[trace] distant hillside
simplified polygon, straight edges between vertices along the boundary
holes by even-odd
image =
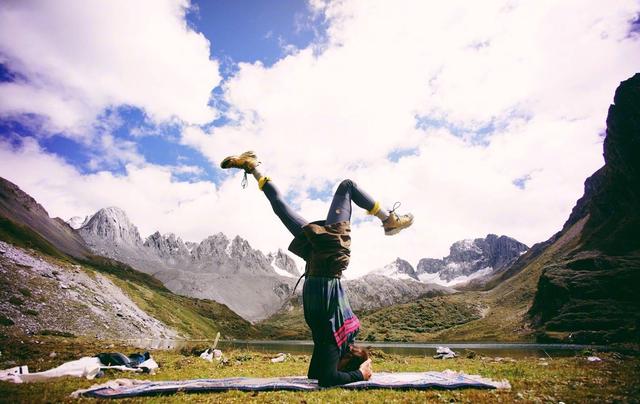
[[[154,276],[173,292],[183,296],[213,300],[226,305],[247,320],[254,321],[264,318],[278,310],[289,296],[299,274],[294,261],[282,251],[266,254],[254,248],[245,240],[238,236],[230,240],[224,233],[214,234],[197,243],[186,243],[174,234],[161,234],[157,232],[144,239],[140,236],[138,229],[130,220],[124,211],[116,207],[102,208],[89,218],[77,231],[94,253],[122,261],[143,272]]]
[[[605,165],[585,181],[585,195],[578,201],[562,230],[554,239],[565,236],[580,223],[579,245],[545,265],[542,271],[534,301],[529,313],[534,324],[549,337],[570,341],[597,342],[640,340],[640,300],[637,295],[640,288],[640,73],[619,85],[608,113],[606,137],[604,143],[604,153]]]
[[[464,292],[467,301],[476,299],[488,308],[485,317],[447,331],[439,337],[453,339],[536,338],[541,341],[559,341],[583,343],[603,343],[640,340],[640,299],[636,296],[640,286],[640,73],[620,84],[616,92],[613,104],[609,109],[604,147],[605,165],[585,181],[585,193],[577,202],[569,218],[560,231],[546,241],[535,245],[518,259],[512,266],[489,281],[482,292]]]
[[[0,239],[9,244],[0,244],[0,331],[4,334],[39,333],[43,332],[118,338],[141,338],[182,336],[196,338],[212,338],[219,330],[225,337],[244,338],[254,336],[256,332],[254,327],[225,306],[210,300],[189,298],[173,294],[154,277],[137,271],[127,265],[109,258],[93,255],[73,229],[59,219],[51,219],[41,206],[12,183],[0,178],[0,200],[4,209],[0,209]]]
[[[45,209],[34,199],[23,191],[16,185],[0,177],[0,219],[8,220],[20,226],[25,226],[33,230],[54,247],[66,255],[77,258],[85,258],[91,255],[91,251],[87,247],[82,239],[72,228],[59,218],[51,219]],[[9,237],[8,227],[3,226],[4,234]]]

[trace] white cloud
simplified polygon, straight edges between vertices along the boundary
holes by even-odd
[[[264,163],[262,167],[286,191],[296,191],[303,215],[312,219],[322,214],[324,201],[309,200],[308,189],[335,185],[343,178],[352,178],[390,206],[396,199],[417,216],[415,226],[395,237],[383,237],[376,221],[366,221],[354,230],[352,273],[362,273],[400,256],[415,264],[420,257],[446,255],[448,247],[455,240],[494,233],[507,234],[529,244],[542,241],[559,229],[582,192],[582,181],[602,164],[600,133],[604,127],[607,108],[617,84],[632,75],[640,64],[640,42],[627,35],[630,21],[636,17],[640,7],[636,1],[619,1],[615,6],[598,1],[566,1],[412,2],[357,1],[313,2],[309,6],[329,22],[326,43],[309,46],[267,68],[259,63],[239,65],[239,72],[225,83],[225,94],[235,118],[232,124],[205,132],[191,128],[183,133],[182,142],[200,150],[216,165],[225,155],[255,149]],[[494,133],[480,134],[482,146],[458,138],[443,127],[416,128],[418,116],[468,134],[492,124]],[[419,149],[417,156],[405,156],[395,163],[386,158],[394,149]],[[525,190],[515,186],[512,180],[530,174]]]
[[[64,7],[50,5],[48,26],[36,12],[23,28],[12,25],[4,32],[22,32],[35,46],[1,48],[32,79],[24,89],[5,86],[0,91],[15,91],[16,101],[0,101],[3,111],[23,108],[51,115],[55,124],[72,126],[91,118],[107,105],[130,104],[141,106],[156,119],[168,119],[175,115],[187,122],[180,141],[201,151],[215,167],[228,154],[255,149],[263,162],[261,169],[292,198],[303,216],[311,220],[325,217],[329,201],[314,199],[315,191],[333,187],[343,178],[351,178],[390,208],[395,200],[402,201],[401,213],[410,211],[417,217],[414,226],[393,237],[385,237],[378,221],[354,208],[353,258],[348,277],[385,265],[399,256],[415,265],[420,258],[445,256],[452,241],[494,233],[510,235],[528,244],[543,241],[560,228],[581,193],[584,179],[602,164],[600,132],[617,83],[632,75],[640,64],[640,42],[627,34],[628,23],[640,10],[637,0],[622,0],[613,5],[595,0],[450,2],[313,1],[309,4],[319,20],[328,22],[327,36],[267,67],[260,63],[244,64],[223,84],[231,123],[205,132],[199,125],[213,116],[207,105],[210,90],[218,83],[217,64],[208,59],[207,39],[187,29],[183,22],[184,3],[146,7],[127,4],[125,18],[115,27],[99,19],[86,38],[68,38],[70,30],[60,30],[59,20],[73,26]],[[10,151],[6,143],[1,150],[0,172],[32,194],[55,215],[65,217],[89,213],[107,205],[122,206],[145,235],[158,230],[196,240],[218,231],[242,236],[264,251],[287,247],[290,237],[254,184],[244,191],[239,187],[241,174],[233,171],[216,186],[209,182],[180,182],[171,175],[188,168],[154,166],[128,156],[125,176],[116,176],[107,172],[85,175],[26,141],[24,149]],[[132,35],[136,15],[149,8],[150,32],[127,42],[116,28]],[[99,3],[100,14],[110,16],[120,2]],[[77,14],[92,22],[93,9],[79,2]],[[395,150],[417,150],[393,162],[386,157]],[[6,11],[24,3],[4,7],[0,22],[13,22]],[[514,179],[530,176],[523,190],[514,185]],[[491,134],[474,132],[490,124],[496,129]],[[85,41],[100,44],[96,49],[84,47]],[[433,125],[417,126],[420,117]],[[120,148],[135,152],[129,143]]]
[[[287,245],[290,237],[284,228],[265,227],[266,223],[273,224],[271,209],[264,196],[257,189],[257,185],[244,191],[239,187],[240,177],[226,183],[220,188],[208,181],[180,181],[171,176],[176,172],[198,172],[197,168],[184,166],[176,167],[166,167],[148,164],[127,165],[125,175],[115,175],[107,171],[102,171],[92,174],[83,174],[61,159],[42,150],[34,139],[26,138],[21,146],[14,147],[5,141],[0,141],[0,175],[13,182],[43,205],[52,217],[60,217],[65,220],[75,216],[89,215],[104,207],[117,206],[125,210],[133,223],[137,225],[143,238],[157,231],[164,233],[174,232],[188,241],[199,241],[208,236],[221,231],[231,237],[238,235],[247,238],[252,245],[267,252],[269,247]],[[252,220],[254,214],[259,220]]]
[[[189,174],[198,176],[204,174],[204,170],[200,167],[199,166],[187,165],[178,165],[171,167],[171,169],[174,174]]]
[[[193,31],[185,22],[185,13],[190,4],[187,0],[107,1],[70,0],[53,2],[41,1],[7,1],[0,4],[0,59],[11,71],[18,72],[17,82],[0,84],[0,116],[13,116],[32,113],[44,115],[49,119],[48,128],[52,131],[66,131],[68,135],[83,139],[91,135],[90,129],[95,119],[105,108],[121,105],[139,106],[155,121],[165,121],[177,118],[188,123],[204,124],[215,118],[217,112],[208,105],[211,90],[219,84],[218,63],[209,58],[209,41],[201,34]]]

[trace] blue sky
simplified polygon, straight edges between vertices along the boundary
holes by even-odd
[[[220,231],[231,236],[238,234],[265,252],[287,247],[291,235],[280,225],[254,183],[244,191],[240,187],[241,173],[218,169],[224,156],[250,149],[257,151],[265,173],[274,179],[289,203],[310,221],[324,217],[333,191],[342,178],[352,178],[389,209],[397,200],[416,217],[416,223],[399,237],[381,237],[380,224],[355,209],[352,273],[357,276],[401,257],[415,265],[421,257],[444,257],[453,241],[494,233],[508,235],[528,244],[545,240],[562,226],[583,191],[583,180],[602,165],[602,138],[607,110],[618,83],[634,74],[640,65],[639,3],[635,0],[620,0],[614,5],[597,0],[546,1],[516,3],[506,0],[478,2],[319,0],[300,1],[64,0],[53,2],[0,2],[0,175],[18,184],[47,208],[52,217],[86,216],[107,205],[123,208],[145,236],[156,231],[173,233],[194,242]]]
[[[283,56],[283,44],[289,44],[302,49],[315,39],[316,33],[322,34],[322,22],[315,20],[311,14],[306,2],[298,0],[266,1],[248,1],[219,0],[194,2],[194,10],[187,14],[187,20],[194,28],[205,35],[212,42],[211,53],[217,59],[223,60],[230,58],[232,63],[260,61],[266,65],[271,65]],[[223,68],[223,74],[227,72]]]
[[[271,65],[287,54],[286,46],[304,48],[323,34],[323,21],[313,17],[306,2],[297,0],[269,1],[250,1],[219,0],[215,1],[194,1],[186,14],[186,21],[192,29],[203,34],[209,40],[211,58],[220,61],[220,73],[225,80],[237,70],[237,64],[260,62],[267,66]],[[148,120],[143,109],[135,106],[122,106],[103,111],[101,120],[116,116],[119,121],[117,126],[110,128],[110,133],[117,139],[134,142],[136,149],[147,162],[160,165],[172,165],[185,164],[199,167],[203,170],[197,174],[176,174],[182,179],[205,179],[218,182],[220,172],[208,162],[202,154],[192,148],[179,144],[180,125],[156,125]],[[21,116],[16,120],[6,117],[0,121],[0,136],[15,142],[17,137],[36,137],[43,148],[48,152],[58,155],[84,173],[98,172],[105,169],[118,174],[124,174],[126,161],[110,161],[93,164],[96,152],[94,144],[87,144],[69,137],[67,133],[48,133],[43,137],[41,128],[34,128],[22,123],[25,117]],[[4,64],[0,64],[0,81],[11,82],[20,77],[20,72],[12,71]],[[212,93],[212,104],[225,105],[220,98],[221,88],[217,86]],[[227,121],[222,117],[205,126],[209,127],[218,125]]]

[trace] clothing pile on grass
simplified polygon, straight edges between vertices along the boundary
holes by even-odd
[[[201,358],[210,362],[214,360],[221,361],[223,357],[222,356],[222,351],[218,349],[209,348],[200,354],[200,358]]]
[[[4,370],[0,370],[0,381],[7,381],[15,383],[25,383],[43,381],[53,378],[65,376],[79,377],[83,377],[90,380],[104,375],[104,370],[111,369],[154,374],[158,365],[148,352],[140,353],[135,353],[128,356],[118,352],[102,353],[92,357],[83,357],[77,360],[67,362],[55,368],[46,371],[34,373],[29,373],[28,366],[19,366]]]

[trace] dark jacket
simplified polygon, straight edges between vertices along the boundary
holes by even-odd
[[[347,268],[350,258],[350,246],[351,242],[350,231],[350,221],[344,221],[329,225],[325,225],[325,221],[317,221],[308,224],[303,227],[303,232],[294,238],[288,248],[293,253],[302,258],[306,261],[305,272],[306,276],[319,276],[340,278],[343,271]]]

